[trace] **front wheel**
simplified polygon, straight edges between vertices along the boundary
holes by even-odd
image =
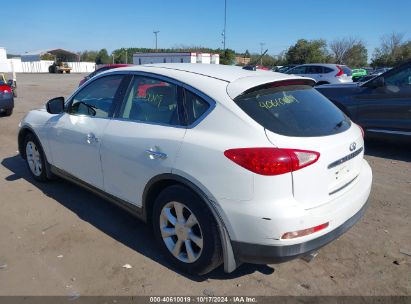
[[[36,137],[31,133],[26,135],[24,144],[25,150],[25,154],[26,164],[32,176],[35,180],[43,182],[48,180],[46,172],[46,166],[44,153],[42,148]]]
[[[222,260],[222,253],[217,224],[210,210],[200,198],[187,188],[179,185],[169,187],[162,191],[156,200],[154,205],[152,223],[156,240],[169,262],[184,272],[195,274],[204,274],[209,272],[221,264]]]

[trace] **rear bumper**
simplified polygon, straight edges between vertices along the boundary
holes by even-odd
[[[14,107],[14,102],[13,98],[10,98],[6,99],[0,99],[0,110],[4,110],[13,109]]]
[[[258,264],[266,264],[284,262],[310,253],[324,246],[337,238],[343,234],[353,226],[357,222],[361,219],[364,214],[368,204],[364,204],[364,206],[355,214],[341,225],[333,230],[315,239],[301,243],[285,246],[275,246],[255,244],[240,242],[236,241],[232,241],[232,245],[235,256],[242,262]]]

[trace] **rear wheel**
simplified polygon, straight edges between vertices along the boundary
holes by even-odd
[[[11,116],[13,112],[13,109],[9,109],[5,111],[5,115],[7,116]]]
[[[185,272],[196,274],[204,274],[209,272],[221,264],[222,260],[222,251],[216,222],[211,212],[202,200],[190,190],[185,187],[178,185],[168,187],[162,191],[156,200],[154,205],[152,222],[156,240],[169,262],[181,270]]]
[[[36,137],[31,133],[26,135],[24,144],[25,152],[26,164],[33,178],[39,181],[43,182],[48,180],[46,172],[45,156],[42,148]]]

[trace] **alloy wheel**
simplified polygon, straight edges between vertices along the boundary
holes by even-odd
[[[27,162],[32,173],[37,177],[41,175],[42,171],[42,165],[40,153],[35,143],[31,141],[28,141],[26,145],[26,156]]]
[[[203,236],[200,224],[192,211],[188,207],[181,203],[173,201],[168,203],[162,208],[160,218],[160,229],[162,238],[166,246],[172,255],[179,260],[186,263],[193,263],[200,257],[203,249]]]

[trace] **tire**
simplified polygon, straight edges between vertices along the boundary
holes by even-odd
[[[13,112],[13,109],[9,109],[5,111],[5,116],[11,116]]]
[[[163,190],[157,198],[154,204],[152,215],[152,222],[155,238],[158,245],[169,262],[178,269],[187,273],[201,275],[210,272],[222,263],[222,250],[216,220],[207,206],[197,195],[184,186],[174,185]],[[173,255],[172,250],[180,244],[179,249]],[[182,210],[181,216],[177,216],[176,210]],[[186,226],[189,221],[189,226]]]
[[[17,97],[17,91],[15,88],[13,91],[13,97]]]
[[[34,179],[41,182],[44,182],[48,180],[46,170],[46,163],[44,153],[40,143],[37,139],[32,133],[28,133],[25,138],[24,143],[24,149],[26,164],[29,171]]]

